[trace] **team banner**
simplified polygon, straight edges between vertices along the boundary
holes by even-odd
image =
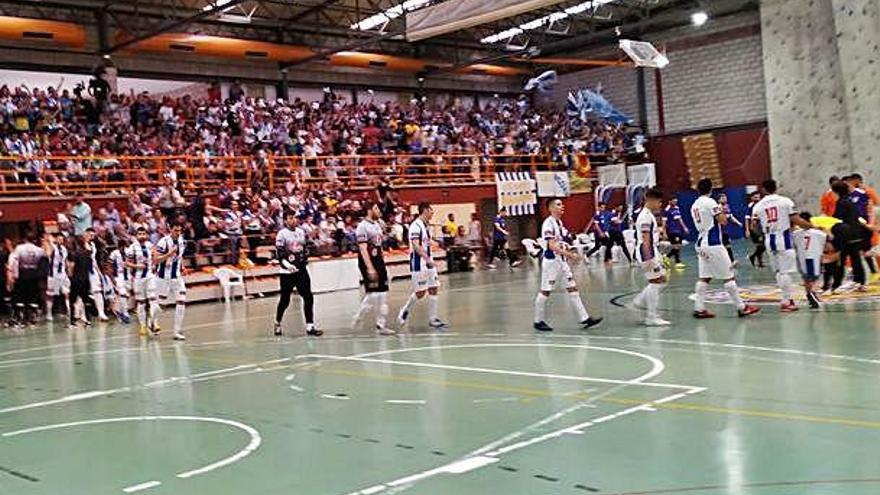
[[[567,197],[571,195],[571,190],[568,172],[536,172],[537,186],[538,196],[543,198],[546,197]]]
[[[505,207],[511,216],[518,216],[530,214],[534,214],[536,210],[537,199],[536,188],[536,182],[528,172],[501,172],[495,174],[496,181],[498,208]]]

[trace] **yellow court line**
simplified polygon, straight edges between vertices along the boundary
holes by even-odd
[[[317,373],[330,374],[402,382],[423,383],[448,387],[484,390],[519,394],[530,398],[541,397],[560,397],[568,399],[583,400],[589,396],[585,393],[558,393],[526,388],[498,386],[485,383],[438,380],[406,375],[391,376],[328,368],[322,367],[307,370]],[[783,420],[849,426],[873,429],[880,429],[880,422],[833,417],[826,417],[755,410],[730,408],[679,402],[672,403],[651,404],[656,409],[681,410]],[[647,403],[651,400],[605,397],[598,400],[603,402],[629,406]]]

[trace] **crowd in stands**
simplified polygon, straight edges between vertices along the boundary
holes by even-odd
[[[452,104],[440,106],[418,98],[406,103],[374,101],[373,97],[351,104],[328,88],[320,101],[251,98],[236,84],[225,101],[214,91],[209,98],[179,97],[153,97],[149,93],[101,95],[94,97],[80,89],[0,87],[0,156],[14,157],[0,162],[0,179],[6,182],[41,184],[50,192],[62,195],[64,183],[91,181],[125,181],[138,173],[130,168],[155,168],[152,162],[127,161],[121,165],[117,157],[187,156],[204,158],[210,179],[228,179],[228,166],[219,164],[218,157],[250,157],[242,166],[250,168],[254,188],[265,182],[267,157],[298,157],[288,171],[302,176],[335,180],[352,173],[366,180],[382,171],[383,162],[367,155],[411,155],[402,166],[404,173],[419,165],[465,170],[491,161],[495,166],[519,162],[517,156],[543,156],[542,162],[566,166],[566,153],[583,152],[612,157],[641,152],[642,135],[626,132],[623,128],[601,122],[582,124],[565,116],[563,112],[538,110],[524,98],[513,100],[498,98],[474,107]],[[93,157],[87,160],[55,159],[51,157]],[[149,182],[153,177],[144,173],[138,182]]]

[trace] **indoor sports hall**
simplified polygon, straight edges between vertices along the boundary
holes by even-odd
[[[317,494],[875,495],[880,492],[880,228],[875,157],[880,101],[873,50],[880,42],[880,5],[873,1],[801,0],[136,0],[0,0],[0,495],[200,494]]]

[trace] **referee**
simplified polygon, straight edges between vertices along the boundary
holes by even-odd
[[[323,335],[323,331],[317,329],[314,323],[314,301],[309,273],[307,269],[306,234],[304,230],[300,228],[296,211],[288,210],[284,215],[285,226],[277,233],[275,244],[277,258],[279,262],[280,284],[281,291],[277,307],[274,328],[274,335],[278,336],[282,335],[282,320],[285,312],[289,306],[292,292],[295,287],[303,302],[303,310],[305,318],[307,335],[316,337]]]

